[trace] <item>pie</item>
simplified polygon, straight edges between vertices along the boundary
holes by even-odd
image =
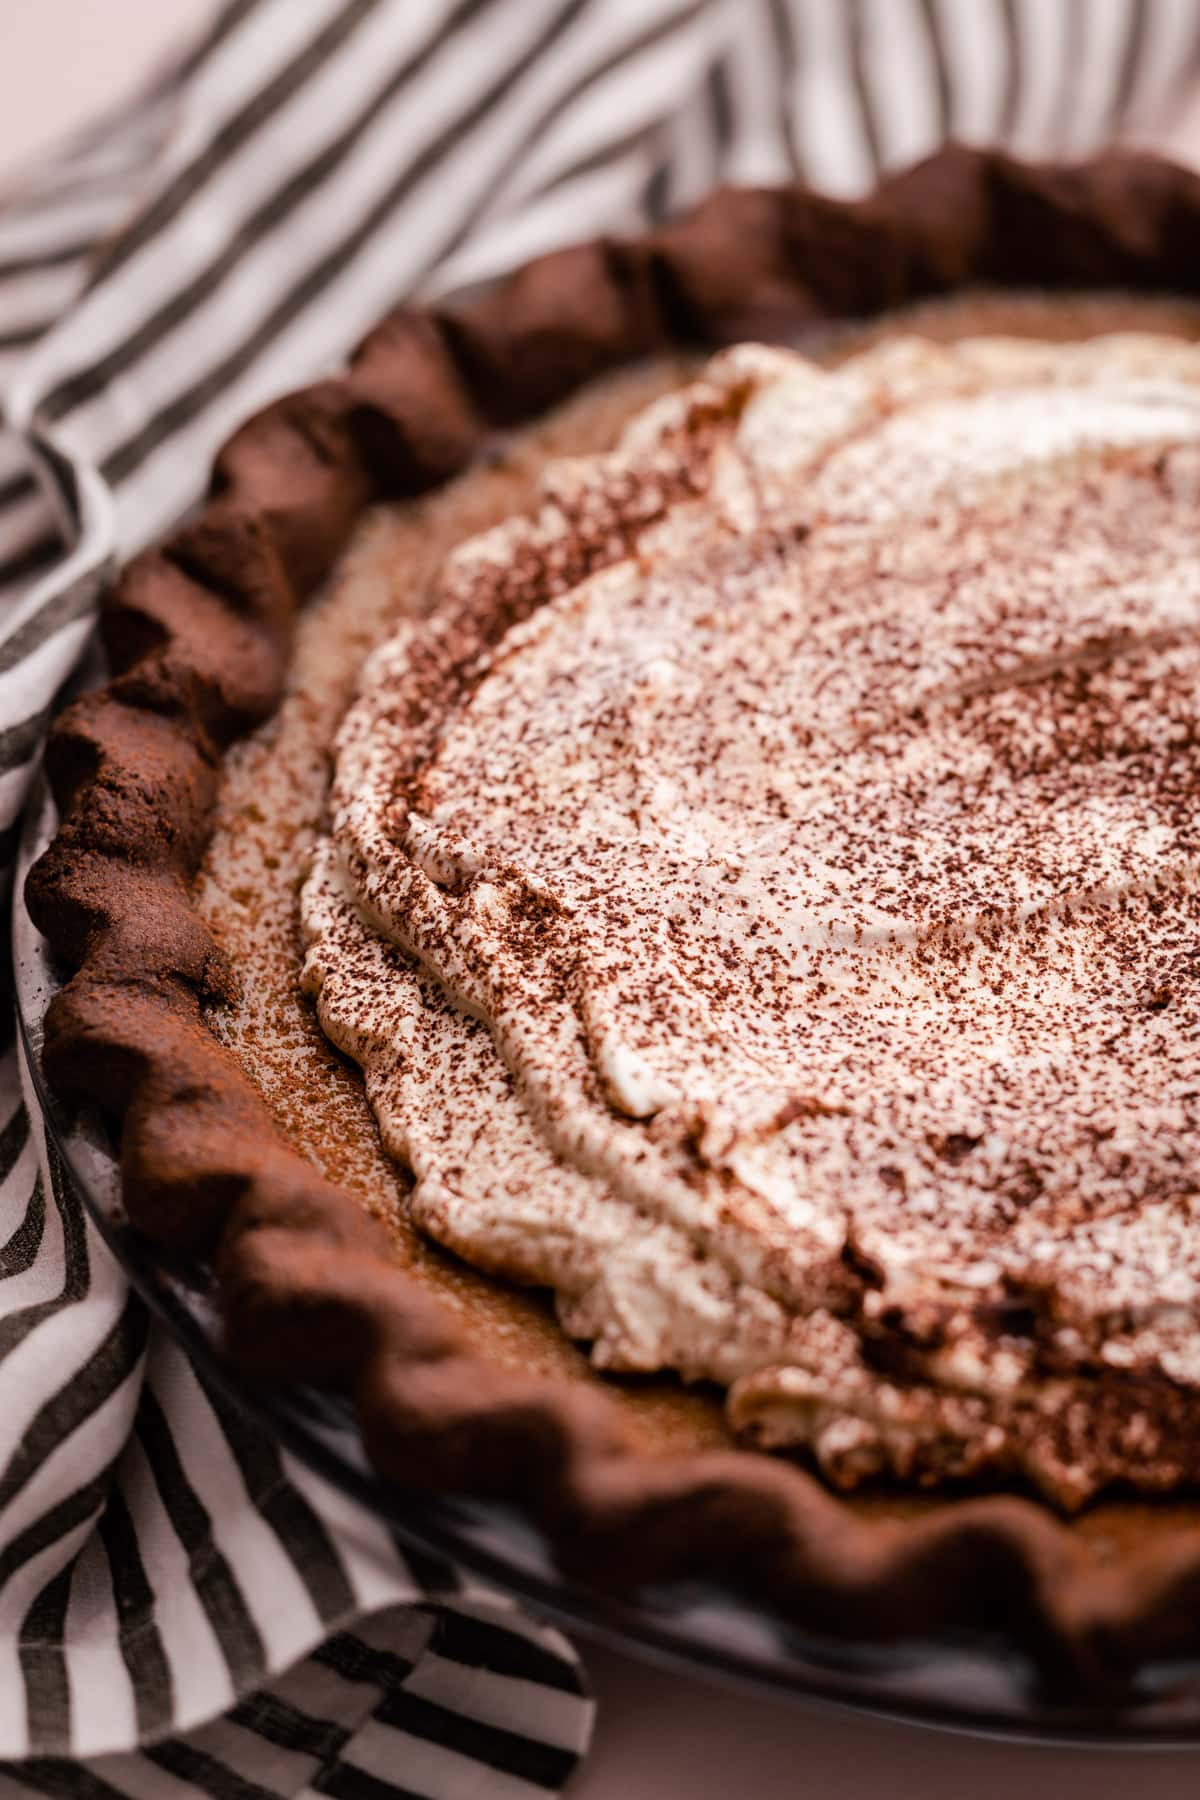
[[[1193,1640],[1194,1516],[1110,1505],[1068,1528],[1030,1500],[981,1490],[1024,1484],[1067,1512],[1106,1489],[1168,1494],[1200,1478],[1193,1081],[1200,467],[1200,316],[1180,249],[1200,183],[1149,158],[1046,171],[954,149],[853,207],[791,191],[728,193],[652,239],[559,252],[458,312],[395,314],[342,376],[268,408],[223,450],[206,510],[126,571],[105,608],[113,681],[63,714],[47,755],[63,823],[27,887],[34,918],[76,970],[46,1021],[50,1078],[121,1115],[124,1192],[135,1220],[174,1248],[217,1257],[233,1356],[254,1376],[321,1381],[350,1393],[376,1465],[400,1482],[518,1497],[592,1578],[632,1579],[716,1568],[852,1635],[998,1622],[1023,1633],[1051,1672],[1095,1683]],[[910,298],[975,283],[980,291],[913,309]],[[835,321],[885,307],[871,328]],[[296,601],[323,588],[296,631]]]

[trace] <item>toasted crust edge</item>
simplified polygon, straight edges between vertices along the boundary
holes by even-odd
[[[288,1145],[234,1056],[208,1031],[204,1008],[230,992],[232,975],[188,895],[210,834],[223,750],[272,713],[282,694],[295,612],[327,574],[366,505],[424,492],[460,472],[496,430],[527,420],[604,371],[671,347],[770,337],[972,284],[1200,292],[1200,177],[1139,153],[1114,153],[1080,166],[1036,166],[952,145],[857,203],[840,203],[799,188],[719,190],[687,217],[638,238],[598,240],[543,256],[463,307],[396,310],[367,337],[342,374],[272,403],[220,450],[204,510],[128,566],[102,605],[111,681],[65,708],[51,732],[45,761],[61,819],[55,839],[28,875],[25,900],[35,923],[74,972],[47,1011],[43,1067],[55,1090],[99,1103],[120,1120],[123,1191],[132,1219],[155,1240],[216,1259],[231,1360],[250,1379],[330,1385],[351,1397],[373,1465],[402,1488],[491,1494],[522,1504],[546,1529],[564,1566],[602,1585],[718,1574],[807,1625],[848,1637],[924,1636],[951,1626],[998,1629],[1019,1640],[1063,1697],[1119,1695],[1141,1663],[1200,1650],[1200,1529],[1164,1534],[1103,1568],[1076,1536],[1035,1503],[1008,1497],[961,1498],[907,1522],[864,1520],[801,1470],[748,1451],[652,1458],[634,1447],[626,1421],[601,1392],[518,1375],[478,1357],[448,1313],[395,1264],[380,1226]]]

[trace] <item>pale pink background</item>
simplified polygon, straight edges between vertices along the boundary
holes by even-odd
[[[749,1699],[584,1647],[601,1703],[594,1755],[573,1792],[578,1800],[815,1800],[1058,1800],[1129,1800],[1195,1800],[1200,1786],[1200,1753],[1104,1754],[1011,1747]],[[0,0],[0,175],[100,108],[120,100],[172,42],[210,14],[213,0]]]

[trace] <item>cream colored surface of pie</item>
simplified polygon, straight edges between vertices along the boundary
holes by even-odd
[[[1187,932],[1193,880],[1173,776],[1188,774],[1191,594],[1185,520],[1200,435],[1190,413],[1197,352],[1160,340],[1062,352],[1012,344],[940,353],[898,339],[1083,338],[1108,331],[1200,335],[1196,311],[1160,302],[976,298],[840,337],[826,359],[857,358],[834,381],[773,357],[735,351],[709,380],[736,392],[742,455],[724,457],[719,578],[712,580],[713,484],[648,527],[636,556],[572,584],[517,632],[420,772],[422,801],[400,830],[369,802],[371,756],[343,747],[341,812],[397,838],[435,911],[394,908],[323,834],[329,748],[367,653],[436,594],[448,552],[536,502],[546,463],[608,447],[629,418],[696,371],[661,366],[609,380],[436,497],[375,515],[302,627],[290,693],[278,717],[232,756],[200,901],[242,975],[242,1002],[217,1020],[300,1147],[392,1225],[398,1257],[463,1313],[492,1355],[592,1380],[542,1300],[491,1281],[428,1245],[427,1231],[499,1274],[556,1286],[565,1325],[616,1370],[672,1368],[731,1387],[734,1421],[762,1441],[811,1447],[834,1479],[1024,1469],[1068,1504],[1095,1485],[1037,1420],[1137,1358],[1195,1383],[1184,1187],[1144,1145],[1170,1146],[1186,1123],[1186,1084],[1160,1079],[1181,1018],[1162,1002],[1165,947]],[[468,1018],[444,1000],[445,984],[486,1017],[488,996],[447,966],[446,909],[481,844],[579,913],[602,888],[632,922],[626,937],[592,936],[586,1074],[563,1125],[561,1048]],[[726,1436],[718,1398],[659,1376],[620,1385],[648,1437],[665,1448]],[[1052,1377],[1035,1367],[1017,1315],[980,1329],[979,1291],[1017,1297],[1041,1272],[1065,1298]],[[785,965],[759,1020],[716,974],[714,923],[733,917],[732,967],[764,929]],[[326,1044],[299,989],[298,887],[316,851],[306,912],[328,1029],[363,1062],[392,1157],[383,1150],[358,1074]],[[1153,989],[1136,1055],[1102,1051],[1130,998],[1097,974],[1095,909],[1104,912],[1103,955]],[[1067,1043],[1031,1021],[1035,1007],[1073,1024],[1077,1078],[1039,1165],[1020,1137],[1030,1106],[1051,1117]],[[663,750],[621,773],[579,766],[630,732],[593,716],[616,690]],[[620,946],[647,942],[672,904],[686,924],[673,949],[674,987]],[[375,659],[358,713],[360,742],[379,747],[387,657]],[[987,1447],[1017,1405],[1035,1422],[1008,1466]],[[620,791],[599,855],[576,856],[571,836]],[[1086,1106],[1129,1122],[1130,1146],[1086,1134]],[[345,956],[385,984],[385,1007],[339,978]],[[722,735],[728,777],[704,787],[702,750]],[[1103,1290],[1137,1266],[1117,1330]],[[748,625],[768,610],[782,680]],[[789,849],[785,881],[764,831],[771,811]],[[1100,1185],[1092,1213],[1069,1206],[1082,1176]],[[1120,1185],[1137,1200],[1137,1242],[1113,1199]],[[539,698],[564,674],[556,705],[520,707],[540,674]],[[524,755],[539,777],[515,798],[510,772]],[[524,949],[510,973],[532,983],[546,966]],[[805,995],[804,1055],[787,1013]],[[873,1346],[908,1360],[885,1375]],[[704,1001],[700,1030],[679,997]],[[860,1290],[846,1317],[846,1265]],[[1019,1065],[1024,1102],[1003,1087]]]

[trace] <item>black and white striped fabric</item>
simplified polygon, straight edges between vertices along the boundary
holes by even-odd
[[[139,99],[0,197],[0,865],[10,863],[29,777],[56,694],[84,650],[98,588],[116,562],[159,532],[199,496],[211,452],[246,413],[334,363],[387,307],[405,294],[448,290],[488,277],[565,238],[631,226],[687,204],[715,182],[802,178],[839,195],[865,191],[881,170],[924,154],[949,133],[1037,154],[1079,154],[1116,135],[1186,151],[1200,119],[1200,0],[295,0],[234,0],[217,11],[209,34]],[[412,1566],[381,1525],[259,1435],[203,1382],[131,1295],[53,1164],[12,1042],[0,1061],[0,1800],[8,1793],[119,1796],[519,1796],[558,1790],[584,1750],[592,1720],[576,1658],[564,1641],[446,1567]]]

